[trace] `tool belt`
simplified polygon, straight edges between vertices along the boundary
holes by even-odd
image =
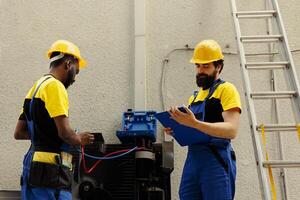
[[[35,151],[33,154],[32,163],[31,161],[28,180],[28,185],[34,187],[41,187],[59,189],[71,190],[72,178],[72,155],[65,152],[61,152],[60,154],[48,152]]]

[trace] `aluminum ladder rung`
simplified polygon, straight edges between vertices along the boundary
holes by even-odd
[[[291,98],[295,96],[296,96],[297,93],[294,91],[279,91],[271,92],[267,91],[269,92],[253,92],[249,95],[254,99],[266,99],[283,98]]]
[[[280,62],[251,62],[245,63],[245,64],[246,69],[253,70],[260,69],[264,70],[262,69],[282,69],[287,68],[287,67],[289,63],[290,62],[282,61]]]
[[[268,10],[264,11],[240,11],[236,13],[236,16],[239,18],[263,18],[272,17],[276,16],[276,11],[274,10]]]
[[[292,160],[285,160],[287,161],[279,160],[273,160],[269,161],[264,161],[263,163],[263,167],[268,168],[266,167],[277,168],[293,168],[300,167],[300,161]]]
[[[242,36],[240,37],[240,41],[244,43],[251,43],[268,42],[277,42],[281,40],[282,40],[283,36],[281,35],[256,35],[252,36]]]
[[[264,124],[264,128],[265,132],[273,132],[290,131],[296,131],[297,129],[296,125],[294,124]],[[256,130],[259,131],[261,131],[261,127],[259,124],[257,127],[256,125]]]

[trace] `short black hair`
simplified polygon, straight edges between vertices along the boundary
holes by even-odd
[[[222,70],[224,65],[224,60],[222,59],[219,60],[213,62],[213,63],[215,67],[218,67],[220,64],[221,68],[219,72],[220,74]]]
[[[64,62],[68,60],[69,61],[72,63],[74,63],[78,62],[78,59],[72,55],[68,54],[63,54],[65,55],[61,58],[50,63],[50,68],[54,68],[60,65]],[[54,51],[56,52],[54,52],[51,54],[50,59],[62,53],[60,52]]]

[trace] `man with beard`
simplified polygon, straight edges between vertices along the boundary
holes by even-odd
[[[203,40],[195,48],[193,57],[190,62],[196,64],[196,82],[200,90],[195,93],[189,100],[189,106],[184,108],[185,112],[181,112],[177,107],[171,107],[169,112],[172,118],[180,124],[189,127],[197,129],[199,133],[208,135],[208,141],[194,141],[188,144],[188,153],[183,172],[180,186],[179,195],[181,200],[230,200],[234,198],[235,188],[236,166],[235,155],[230,143],[236,137],[239,123],[239,119],[241,111],[241,106],[239,94],[233,84],[223,81],[218,77],[223,68],[223,55],[220,46],[214,40]],[[166,133],[172,135],[172,128],[165,128]],[[189,137],[187,132],[185,137]]]
[[[85,145],[93,143],[94,139],[93,135],[87,132],[81,132],[76,134],[70,125],[68,117],[69,104],[67,91],[66,89],[75,81],[75,77],[86,64],[85,60],[81,56],[78,47],[74,44],[65,40],[59,40],[53,43],[47,55],[50,60],[50,71],[36,82],[27,94],[24,102],[23,109],[16,126],[14,135],[15,139],[31,139],[31,146],[24,158],[23,165],[23,170],[21,178],[21,194],[23,200],[65,199],[64,200],[72,199],[71,191],[72,173],[72,156],[69,152],[71,146]]]

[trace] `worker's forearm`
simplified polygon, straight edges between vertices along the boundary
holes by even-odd
[[[237,133],[237,127],[235,127],[232,123],[228,122],[220,122],[214,123],[204,122],[196,120],[193,127],[200,131],[212,136],[229,139],[233,139],[236,137]]]
[[[63,130],[63,132],[59,134],[60,138],[66,143],[70,145],[72,145],[77,146],[81,144],[81,140],[79,136],[77,135],[73,129],[67,129]]]

